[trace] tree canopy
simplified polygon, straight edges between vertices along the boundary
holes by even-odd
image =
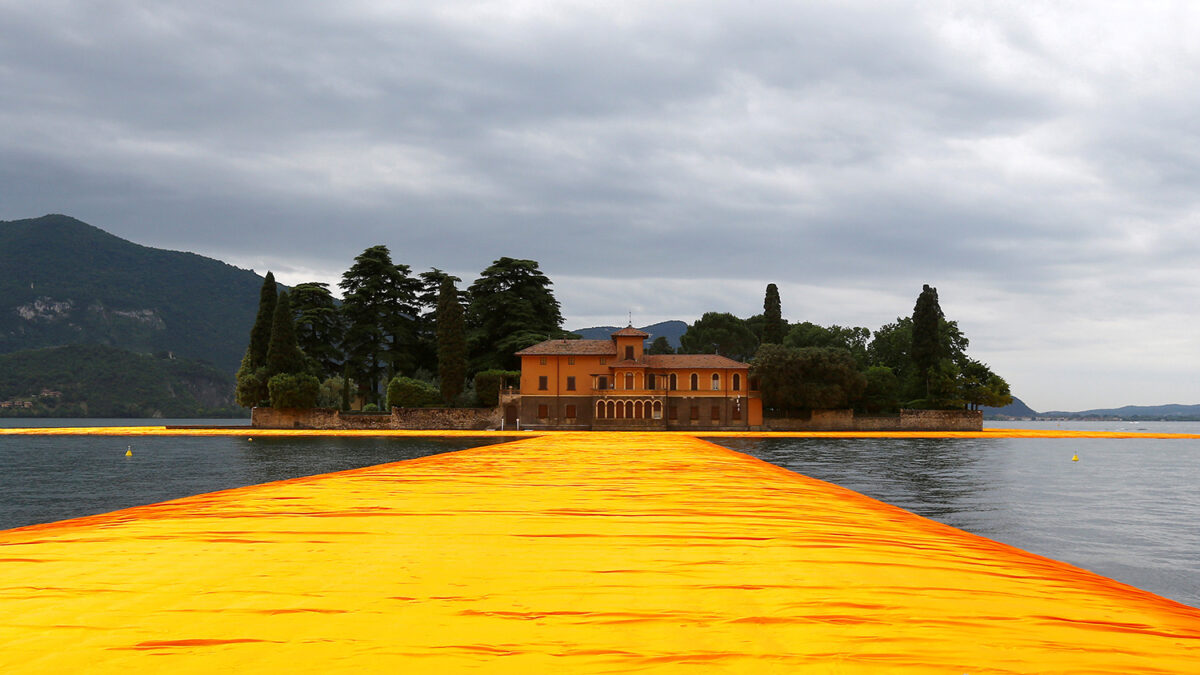
[[[747,359],[754,354],[758,340],[743,320],[729,313],[707,312],[686,330],[680,339],[680,353],[701,353],[718,354],[737,360]]]
[[[675,350],[670,344],[670,343],[666,336],[662,336],[660,335],[653,340],[645,353],[653,355],[668,354],[674,354]]]
[[[416,338],[416,296],[420,284],[409,276],[409,266],[393,264],[388,247],[379,245],[367,249],[355,259],[354,264],[345,272],[339,285],[344,292],[342,310],[345,323],[344,346],[346,362],[353,377],[360,382],[360,392],[366,399],[378,402],[381,394],[380,384],[390,379],[391,375],[412,365],[411,354]]]
[[[784,345],[795,348],[816,347],[845,350],[861,368],[865,368],[867,361],[867,347],[871,334],[869,329],[862,327],[844,327],[837,325],[823,327],[807,321],[791,326],[783,341]]]
[[[842,349],[815,347],[794,348],[781,345],[766,344],[760,347],[752,363],[753,375],[758,378],[764,406],[786,416],[802,411],[846,408],[858,404],[867,386],[867,377],[861,372],[848,352]]]
[[[295,322],[296,343],[312,362],[314,370],[323,378],[336,377],[342,372],[341,342],[343,330],[341,314],[326,283],[310,282],[298,284],[291,290],[290,301]]]
[[[468,289],[469,303],[467,321],[474,370],[494,368],[516,368],[518,361],[513,352],[542,340],[557,338],[561,333],[562,317],[559,304],[551,290],[551,281],[540,270],[536,261],[501,257],[493,262]]]

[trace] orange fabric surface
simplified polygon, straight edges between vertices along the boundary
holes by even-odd
[[[80,519],[0,532],[0,672],[221,671],[557,672],[752,672],[1133,673],[1195,672],[1200,659],[1200,611],[1084,571],[948,527],[848,491],[681,434],[576,433],[551,435],[386,465],[208,494]]]

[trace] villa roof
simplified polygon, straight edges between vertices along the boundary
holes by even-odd
[[[616,346],[612,340],[561,339],[543,341],[515,353],[516,356],[563,355],[599,355],[603,356],[616,355]]]
[[[630,325],[617,331],[612,334],[613,337],[635,337],[648,338],[650,334],[634,328]]]
[[[693,369],[747,369],[749,365],[726,357],[714,354],[673,354],[657,355],[645,354],[640,361],[630,360],[623,360],[608,364],[608,368]],[[539,343],[517,352],[516,356],[550,356],[557,355],[570,356],[581,355],[604,356],[617,356],[616,344],[611,340],[555,339]]]
[[[686,368],[709,369],[740,369],[749,368],[748,364],[742,363],[726,357],[714,354],[669,354],[651,355],[647,354],[643,357],[647,366],[656,369],[681,369]]]

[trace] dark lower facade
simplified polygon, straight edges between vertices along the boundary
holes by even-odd
[[[749,399],[745,396],[622,395],[614,390],[610,396],[544,396],[514,395],[502,400],[506,428],[540,429],[611,430],[750,430]]]

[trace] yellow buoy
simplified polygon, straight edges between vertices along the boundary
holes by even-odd
[[[1078,455],[1077,454],[1073,454],[1072,461],[1079,461]]]
[[[127,446],[127,451],[125,454],[126,457],[131,457],[133,454],[131,448],[131,446]]]

